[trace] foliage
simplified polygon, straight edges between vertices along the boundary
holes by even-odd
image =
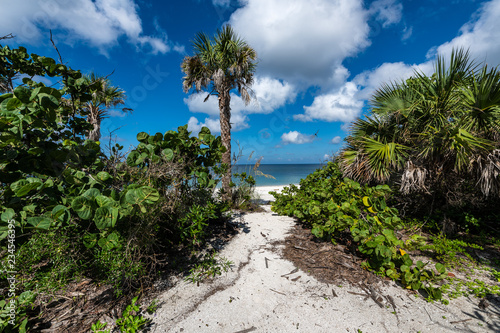
[[[215,252],[205,254],[201,261],[193,267],[190,271],[190,275],[185,279],[188,281],[199,284],[199,283],[208,278],[212,278],[216,276],[228,271],[230,267],[233,263],[224,258],[216,259],[216,252]]]
[[[395,230],[401,227],[401,220],[396,209],[389,207],[385,202],[391,191],[387,185],[380,185],[373,187],[362,185],[347,178],[342,178],[342,173],[337,163],[330,162],[322,168],[309,175],[300,182],[300,188],[293,185],[284,189],[281,194],[270,192],[276,199],[272,204],[272,210],[277,213],[296,217],[312,228],[313,235],[319,238],[335,241],[353,242],[357,245],[357,249],[366,259],[364,267],[377,273],[399,281],[408,288],[417,290],[424,289],[434,298],[440,299],[442,295],[430,284],[444,277],[444,267],[440,264],[436,265],[435,270],[423,269],[426,265],[419,261],[415,264],[403,249],[406,244],[396,236]]]
[[[468,253],[467,249],[477,249],[484,250],[481,246],[474,244],[466,242],[460,239],[450,239],[445,236],[441,235],[431,236],[431,242],[427,245],[421,246],[420,249],[424,251],[431,251],[436,259],[443,263],[447,266],[453,266],[460,263],[462,261],[460,255],[462,255],[469,260],[473,261],[473,259],[469,253]]]
[[[91,329],[93,333],[110,333],[110,330],[104,330],[105,327],[106,329],[107,323],[101,323],[99,319],[97,322],[91,325]]]
[[[211,38],[205,33],[198,33],[193,41],[194,55],[185,57],[180,67],[185,75],[183,79],[183,88],[185,92],[192,90],[197,92],[208,91],[205,101],[213,94],[218,96],[219,105],[222,143],[226,149],[221,161],[228,167],[222,182],[222,187],[225,192],[226,198],[229,200],[231,176],[231,125],[230,121],[231,113],[230,108],[231,90],[237,89],[245,104],[249,103],[253,93],[250,88],[253,82],[253,76],[256,69],[256,52],[243,40],[237,36],[231,26],[226,25]]]
[[[400,193],[413,195],[404,198],[405,202],[420,203],[427,209],[434,207],[443,207],[445,214],[442,221],[446,222],[448,210],[452,207],[480,206],[488,197],[499,193],[500,157],[499,151],[500,89],[500,73],[497,68],[480,67],[470,60],[468,51],[454,50],[448,65],[442,57],[438,57],[435,67],[435,73],[430,76],[416,71],[413,77],[405,81],[386,84],[376,91],[371,100],[372,107],[370,115],[353,123],[351,135],[346,138],[347,146],[339,156],[344,175],[359,181],[380,183],[387,182],[400,185]]]
[[[28,316],[26,312],[28,307],[31,306],[36,296],[32,291],[26,291],[14,298],[0,300],[0,331],[5,333],[16,332],[22,333],[27,332]]]
[[[142,132],[137,135],[139,143],[123,160],[122,146],[115,144],[109,157],[102,153],[100,143],[84,138],[92,127],[87,121],[88,111],[84,103],[91,102],[99,80],[87,80],[80,73],[49,58],[27,53],[25,48],[12,49],[3,46],[0,50],[0,75],[10,88],[0,98],[0,241],[7,236],[9,221],[15,220],[16,258],[24,264],[19,270],[19,291],[35,288],[43,292],[61,288],[68,282],[78,277],[89,277],[101,283],[112,283],[118,296],[124,290],[142,285],[143,280],[155,275],[158,263],[157,256],[167,257],[169,249],[180,244],[200,246],[208,232],[208,223],[221,219],[227,205],[220,202],[214,194],[217,183],[225,169],[220,163],[224,148],[219,137],[213,136],[207,128],[203,128],[197,137],[192,137],[185,125],[176,130],[152,135]],[[32,79],[35,75],[60,82],[48,87]]]
[[[141,315],[139,315],[140,307],[136,303],[138,298],[136,297],[132,299],[131,304],[127,306],[121,317],[116,321],[117,325],[120,329],[120,332],[127,333],[134,333],[145,326],[150,320],[146,319]]]

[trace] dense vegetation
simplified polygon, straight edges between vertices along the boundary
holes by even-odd
[[[493,248],[497,256],[499,249],[498,220],[500,213],[497,203],[500,168],[499,153],[500,87],[500,74],[496,68],[479,67],[469,60],[468,53],[462,50],[453,53],[448,68],[441,57],[437,60],[436,71],[431,77],[419,72],[404,82],[385,85],[374,94],[369,115],[354,122],[351,134],[346,138],[347,146],[335,160],[300,182],[300,188],[292,185],[280,194],[274,193],[276,200],[272,205],[273,212],[296,217],[310,228],[317,238],[348,244],[355,253],[365,258],[364,267],[376,273],[400,282],[407,288],[422,291],[431,299],[442,299],[443,291],[449,291],[449,284],[437,281],[447,278],[446,269],[476,262],[471,255],[473,249],[482,249],[481,244]],[[433,267],[420,261],[413,262],[408,252],[415,251],[431,255],[435,263]],[[498,293],[498,286],[486,287],[483,283],[480,287],[468,283],[469,290],[483,290],[477,294]],[[499,261],[489,260],[488,264],[499,265]],[[447,294],[452,297],[461,293]]]
[[[105,283],[113,285],[116,296],[146,285],[155,279],[160,263],[169,262],[169,252],[181,245],[193,249],[201,246],[209,232],[209,222],[221,220],[229,206],[214,195],[215,188],[226,168],[221,162],[221,156],[226,151],[221,142],[221,138],[213,136],[207,128],[203,128],[197,137],[191,136],[185,125],[176,130],[152,135],[142,132],[137,135],[138,146],[127,155],[122,152],[123,147],[115,143],[106,155],[100,142],[86,139],[95,129],[95,124],[89,123],[90,105],[97,104],[95,91],[102,88],[103,80],[90,80],[80,73],[49,58],[27,53],[25,48],[10,49],[6,46],[0,49],[0,65],[2,80],[8,83],[5,93],[0,96],[0,202],[1,220],[0,224],[1,256],[3,267],[0,278],[2,288],[8,288],[9,271],[17,271],[15,291],[9,296],[10,304],[17,304],[15,322],[9,324],[8,303],[1,302],[0,329],[23,330],[27,325],[26,308],[39,293],[56,291],[75,279],[89,278],[101,284]],[[55,83],[51,88],[36,80],[44,76]]]
[[[459,215],[466,207],[482,215],[493,207],[498,197],[500,186],[500,73],[497,69],[479,65],[470,59],[467,51],[459,50],[452,53],[449,63],[439,56],[436,62],[434,73],[430,76],[417,72],[408,80],[384,85],[373,94],[369,116],[354,121],[351,133],[346,139],[348,145],[340,154],[339,159],[344,175],[363,183],[386,183],[397,188],[414,213],[432,214],[432,209],[442,207],[443,216],[440,222],[446,233],[457,231],[463,222]]]

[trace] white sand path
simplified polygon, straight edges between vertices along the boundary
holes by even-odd
[[[153,317],[153,324],[150,332],[237,332],[241,333],[252,332],[371,332],[489,332],[500,331],[499,309],[492,306],[483,311],[477,307],[479,300],[471,297],[454,300],[447,306],[437,303],[428,303],[421,297],[417,298],[392,282],[380,285],[381,295],[391,295],[396,308],[394,309],[387,298],[381,299],[382,309],[370,298],[349,293],[365,293],[358,288],[347,285],[340,286],[321,283],[301,270],[297,270],[291,262],[283,259],[273,242],[283,240],[294,223],[292,218],[279,216],[271,212],[269,206],[263,206],[267,212],[247,214],[235,218],[235,222],[241,223],[240,231],[219,254],[234,263],[231,270],[212,281],[198,285],[179,279],[157,299],[162,303]]]

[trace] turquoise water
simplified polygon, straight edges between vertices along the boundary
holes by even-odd
[[[263,177],[264,176],[255,176],[256,186],[268,186],[281,185],[298,184],[302,178],[304,178],[309,174],[322,167],[322,164],[261,164],[258,169],[260,171],[265,174],[272,175],[275,179]],[[254,176],[253,168],[254,165],[234,165],[232,172],[236,173],[246,172]]]

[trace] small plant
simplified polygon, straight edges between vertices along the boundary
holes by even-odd
[[[442,235],[432,236],[430,245],[421,246],[420,250],[429,250],[435,253],[435,257],[440,261],[447,266],[456,266],[464,262],[460,255],[464,256],[471,261],[474,261],[470,254],[467,252],[467,248],[483,250],[481,246],[463,241],[458,239],[449,239]]]
[[[156,299],[152,301],[151,304],[147,307],[146,312],[151,315],[157,311],[159,305],[157,300]]]
[[[496,282],[500,282],[500,272],[495,270],[496,269],[491,269],[491,273],[493,277],[498,281]]]
[[[26,312],[28,306],[32,304],[36,296],[32,291],[25,291],[19,295],[19,297],[11,299],[8,303],[6,300],[0,300],[0,332],[7,332],[5,333],[16,332],[23,333],[27,332],[28,316]]]
[[[208,278],[212,278],[216,276],[228,271],[233,263],[225,258],[218,260],[215,257],[216,253],[215,251],[210,254],[206,254],[203,260],[199,263],[195,265],[195,267],[190,270],[190,275],[185,280],[199,285],[199,283]]]
[[[134,333],[145,326],[149,321],[149,320],[145,318],[141,315],[139,315],[140,307],[136,304],[138,297],[132,298],[131,304],[127,306],[121,317],[116,321],[117,325],[122,333]]]
[[[104,330],[105,327],[106,329],[107,323],[103,322],[101,323],[99,319],[97,322],[91,325],[91,329],[93,333],[110,333],[110,330]]]

